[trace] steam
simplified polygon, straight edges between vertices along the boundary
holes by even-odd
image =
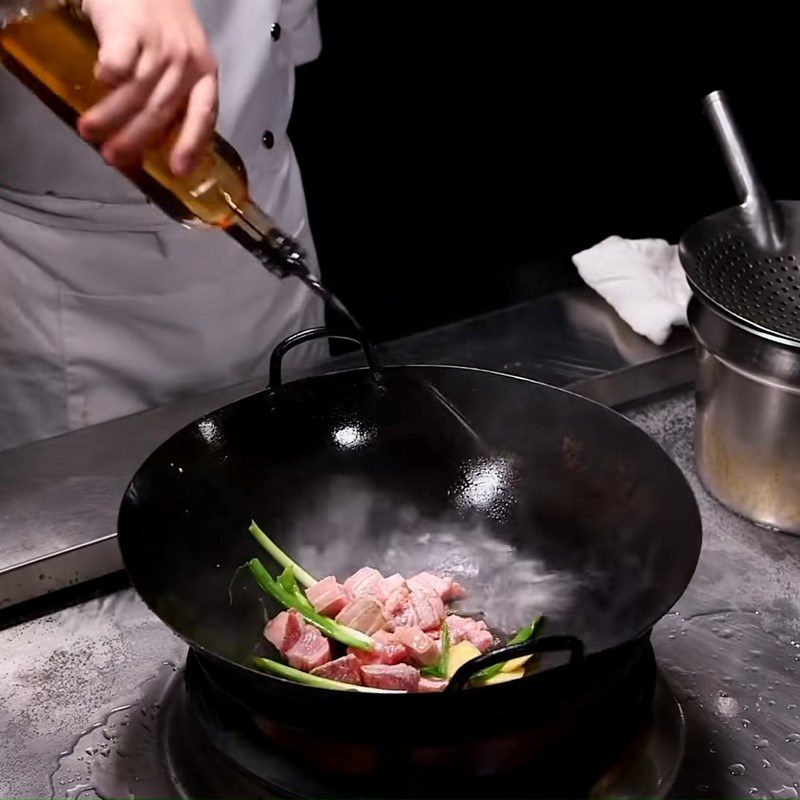
[[[307,510],[281,538],[290,547],[294,558],[317,577],[333,574],[343,579],[362,566],[373,566],[387,576],[397,571],[407,577],[424,570],[453,577],[466,588],[467,596],[460,604],[464,614],[482,615],[493,630],[505,635],[525,625],[537,614],[564,616],[573,608],[579,583],[573,574],[549,570],[543,561],[522,552],[512,543],[502,538],[484,521],[459,517],[456,512],[431,519],[409,502],[401,502],[353,478],[336,476],[324,491],[310,501]]]

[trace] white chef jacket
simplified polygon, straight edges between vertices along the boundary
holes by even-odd
[[[186,230],[164,215],[5,70],[0,68],[0,421],[0,450],[266,374],[269,351],[284,336],[322,321],[322,307],[296,279],[278,280],[224,233],[213,230]],[[195,8],[208,33],[220,67],[220,109],[217,129],[238,150],[247,166],[253,199],[306,248],[312,270],[316,268],[300,173],[286,133],[293,98],[295,66],[317,57],[321,45],[314,0],[194,0]],[[304,348],[299,357],[313,358],[322,351]]]

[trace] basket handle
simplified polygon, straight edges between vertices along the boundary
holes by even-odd
[[[726,94],[722,91],[714,91],[704,98],[704,109],[713,129],[722,152],[741,205],[750,218],[752,231],[760,247],[772,251],[780,249],[783,241],[783,229],[781,217],[760,179],[746,148],[740,131],[732,115]]]

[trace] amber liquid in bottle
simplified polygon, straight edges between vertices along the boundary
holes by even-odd
[[[173,174],[168,165],[170,145],[175,138],[171,134],[160,145],[145,149],[140,167],[125,174],[168,215],[185,224],[206,224],[222,229],[257,257],[267,269],[281,277],[297,276],[360,331],[360,327],[343,304],[308,271],[300,246],[281,230],[250,198],[244,164],[235,149],[218,135],[197,167],[188,175],[180,177]],[[32,13],[21,13],[0,29],[0,61],[71,127],[75,128],[78,118],[107,94],[108,87],[94,79],[94,67],[97,59],[98,43],[90,23],[74,9],[59,5],[48,4]]]

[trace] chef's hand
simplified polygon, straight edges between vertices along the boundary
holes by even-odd
[[[170,154],[169,166],[176,175],[185,175],[194,168],[210,140],[215,127],[217,107],[217,66],[204,30],[188,0],[83,0],[82,8],[92,22],[101,45],[95,72],[96,78],[113,88],[108,95],[82,115],[78,123],[79,134],[100,147],[101,154],[108,163],[124,169],[137,164],[143,149],[160,138],[175,123],[180,123],[179,133]]]

